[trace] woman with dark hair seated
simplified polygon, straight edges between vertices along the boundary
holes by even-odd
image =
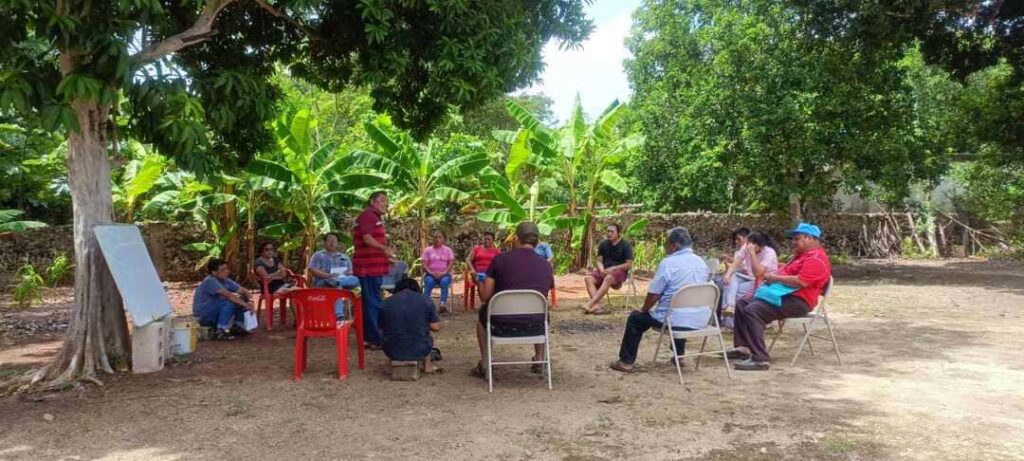
[[[260,253],[254,263],[254,271],[262,279],[267,281],[270,294],[282,294],[287,293],[296,289],[290,279],[289,272],[282,262],[277,256],[273,244],[269,242],[264,242],[260,247]]]
[[[740,299],[748,298],[765,275],[775,273],[778,269],[778,259],[775,244],[765,233],[753,232],[746,237],[743,246],[738,250],[734,259],[723,278],[725,289],[723,296],[724,311],[731,314]]]
[[[412,278],[403,278],[396,283],[395,294],[383,301],[380,322],[383,333],[383,351],[391,361],[422,361],[424,373],[432,373],[439,370],[432,365],[433,340],[430,333],[439,331],[441,326],[439,316],[432,302],[423,296],[418,282]]]

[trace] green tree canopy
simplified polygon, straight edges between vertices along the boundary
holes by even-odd
[[[635,92],[632,104],[648,138],[643,153],[632,166],[647,200],[660,209],[699,209],[729,211],[780,211],[788,208],[795,219],[808,204],[828,208],[830,199],[841,186],[885,179],[890,173],[914,165],[921,150],[909,147],[905,134],[898,131],[910,115],[910,88],[904,83],[900,48],[863,56],[841,43],[815,37],[794,9],[770,0],[682,0],[669,2],[646,2],[638,12],[629,46],[634,56],[626,68]],[[910,169],[911,177],[932,176],[936,172]]]

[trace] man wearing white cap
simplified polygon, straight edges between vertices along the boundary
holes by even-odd
[[[820,243],[821,231],[818,226],[801,222],[797,227],[787,232],[794,252],[793,260],[773,274],[764,275],[766,284],[757,290],[752,301],[741,300],[737,304],[735,315],[734,348],[729,354],[730,358],[744,359],[734,365],[737,370],[768,370],[770,358],[765,345],[764,331],[767,324],[773,321],[806,315],[817,305],[819,297],[831,277],[831,267],[828,255]]]

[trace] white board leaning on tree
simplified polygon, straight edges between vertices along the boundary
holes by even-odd
[[[142,237],[140,230],[135,225],[103,225],[94,227],[95,234],[116,284],[123,298],[125,309],[130,313],[135,326],[141,327],[162,319],[172,313],[171,305]]]

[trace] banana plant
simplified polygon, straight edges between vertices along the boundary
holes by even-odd
[[[366,130],[377,147],[377,152],[360,152],[358,164],[388,176],[390,189],[394,194],[392,208],[398,216],[413,214],[417,217],[420,248],[427,245],[427,215],[445,203],[466,204],[473,196],[472,191],[466,191],[467,178],[477,175],[490,164],[490,160],[480,143],[454,139],[445,144],[433,138],[425,143],[415,143],[408,134],[394,132],[387,127],[386,120],[379,119],[366,124]]]
[[[187,251],[202,253],[203,255],[195,267],[196,271],[200,270],[211,260],[222,256],[226,247],[233,237],[235,232],[235,227],[222,230],[215,220],[207,223],[208,229],[214,237],[212,242],[195,242],[181,247]]]
[[[304,260],[308,258],[316,243],[317,236],[335,228],[329,216],[328,210],[352,210],[364,201],[367,189],[381,183],[389,177],[382,173],[358,166],[362,151],[341,151],[335,143],[315,144],[314,135],[318,121],[306,110],[300,110],[292,116],[284,115],[275,122],[274,131],[279,151],[272,155],[255,159],[249,164],[247,171],[255,177],[261,177],[274,181],[265,185],[266,189],[271,192],[283,210],[293,218],[292,222],[278,223],[262,230],[263,235],[279,237],[289,235],[301,235],[301,253]]]
[[[22,232],[26,230],[35,228],[46,227],[47,225],[41,222],[28,220],[15,220],[24,214],[24,211],[13,209],[0,209],[0,233],[11,233]]]
[[[536,116],[512,100],[505,102],[511,116],[519,122],[521,126],[514,136],[513,153],[517,145],[529,147],[529,158],[522,151],[517,155],[510,154],[509,164],[513,164],[512,157],[516,157],[516,162],[530,162],[542,164],[553,175],[568,193],[568,215],[572,222],[571,245],[577,253],[577,265],[590,265],[592,256],[590,237],[593,229],[596,208],[613,200],[615,195],[628,193],[628,183],[616,170],[617,166],[642,146],[643,138],[637,134],[620,136],[614,131],[623,114],[621,105],[615,100],[592,125],[586,123],[578,95],[571,117],[565,125],[556,129],[544,126]]]
[[[136,217],[136,209],[139,199],[153,190],[164,173],[168,161],[164,156],[148,150],[140,142],[132,140],[127,143],[125,150],[132,159],[125,164],[120,183],[115,182],[112,186],[113,198],[116,207],[122,210],[124,221],[134,221]]]
[[[537,199],[539,192],[539,184],[535,181],[531,186],[529,196],[525,205],[512,195],[501,181],[494,180],[490,184],[490,191],[493,199],[484,204],[494,208],[479,212],[476,216],[477,220],[493,224],[505,231],[506,243],[510,243],[514,233],[514,228],[520,223],[526,221],[534,222],[542,235],[547,236],[553,231],[568,228],[573,221],[562,216],[568,207],[564,203],[548,207],[543,212],[538,212]]]

